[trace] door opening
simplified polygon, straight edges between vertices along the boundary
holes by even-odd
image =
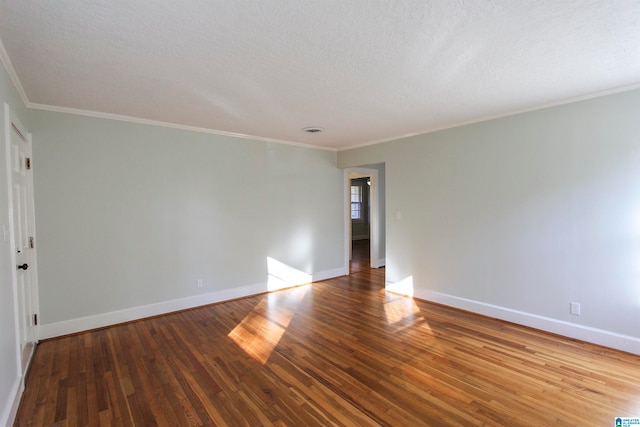
[[[369,268],[378,268],[384,265],[384,255],[381,256],[380,239],[381,233],[381,222],[385,221],[380,215],[379,194],[379,174],[378,169],[364,168],[350,168],[345,170],[344,175],[345,201],[346,205],[345,214],[345,266],[350,266],[352,261],[359,266],[366,261]],[[357,252],[358,260],[354,259],[354,248]]]
[[[351,231],[351,243],[350,274],[365,269],[369,269],[371,252],[370,248],[371,226],[371,216],[370,193],[371,177],[358,174],[350,174],[350,209]]]

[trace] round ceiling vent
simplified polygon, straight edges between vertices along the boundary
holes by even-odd
[[[322,132],[324,129],[321,127],[313,126],[309,126],[311,127],[306,127],[302,129],[304,132],[313,134]]]

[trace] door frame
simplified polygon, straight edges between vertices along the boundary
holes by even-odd
[[[7,174],[8,216],[10,235],[10,249],[11,265],[15,266],[17,262],[16,257],[16,248],[14,208],[13,181],[12,173],[13,167],[12,163],[11,142],[12,132],[17,131],[29,143],[29,156],[33,166],[32,151],[32,136],[21,123],[8,104],[4,102],[5,150]],[[17,270],[13,268],[11,272],[14,312],[15,335],[18,369],[23,383],[39,337],[38,325],[34,325],[30,333],[33,334],[30,338],[34,344],[26,359],[22,352],[20,324],[20,305],[18,289]],[[39,291],[37,270],[37,249],[33,248],[30,267],[31,271],[32,291],[31,295],[34,313],[39,313]],[[35,228],[35,210],[33,184],[33,168],[26,178],[28,187],[27,196],[30,200],[31,209],[28,213],[33,228],[32,230],[34,241],[36,241]]]
[[[380,215],[378,203],[379,179],[378,169],[362,167],[344,168],[344,206],[345,210],[344,221],[345,238],[344,247],[346,272],[349,274],[349,264],[351,257],[352,232],[351,227],[351,213],[350,192],[351,174],[356,174],[362,177],[366,176],[370,178],[371,183],[369,196],[370,212],[370,264],[371,268],[378,268],[382,266],[379,256],[380,236]]]

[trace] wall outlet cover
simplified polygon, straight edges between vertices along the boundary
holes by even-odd
[[[580,303],[577,303],[573,302],[571,303],[570,304],[570,313],[573,315],[580,315],[581,313],[581,308]]]

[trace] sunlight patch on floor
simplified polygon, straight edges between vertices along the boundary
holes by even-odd
[[[311,284],[284,291],[267,294],[262,299],[252,310],[228,335],[240,348],[257,361],[264,365],[267,361],[280,341],[296,312],[297,307],[311,288]]]
[[[384,305],[386,320],[389,325],[395,324],[405,319],[414,318],[420,311],[414,300],[410,298],[400,296],[396,296],[393,300],[386,302]]]

